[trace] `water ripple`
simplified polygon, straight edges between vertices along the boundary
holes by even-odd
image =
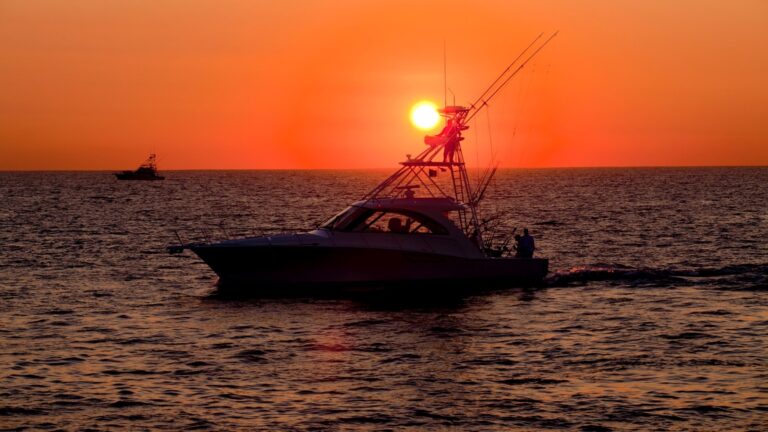
[[[483,295],[418,301],[365,299],[231,298],[215,292],[213,273],[195,257],[163,254],[165,245],[174,241],[173,229],[194,233],[201,225],[224,226],[231,232],[310,226],[312,221],[333,214],[379,182],[387,172],[177,172],[160,184],[129,184],[114,181],[107,173],[0,173],[0,341],[0,360],[6,367],[0,376],[0,423],[3,429],[58,430],[442,430],[764,430],[768,422],[768,297],[768,212],[768,169],[671,169],[506,170],[488,192],[489,204],[513,216],[503,222],[506,228],[528,226],[536,236],[540,252],[552,259],[552,273],[540,288],[488,290]]]

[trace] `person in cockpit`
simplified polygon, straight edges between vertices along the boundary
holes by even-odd
[[[412,223],[412,221],[409,217],[404,225],[399,217],[392,217],[388,222],[388,228],[389,232],[396,233],[407,233],[410,231],[410,227]]]

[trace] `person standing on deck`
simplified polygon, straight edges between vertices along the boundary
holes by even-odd
[[[444,148],[443,163],[454,163],[454,154],[456,150],[456,147],[458,143],[458,137],[452,137],[444,144]]]
[[[445,163],[454,163],[454,155],[459,139],[458,133],[459,129],[459,126],[454,119],[449,119],[443,130],[437,135],[446,139],[443,145],[444,146],[443,161]]]
[[[529,230],[525,227],[523,236],[515,236],[517,243],[517,251],[516,256],[522,258],[532,258],[535,248],[535,242],[533,237],[529,234]]]

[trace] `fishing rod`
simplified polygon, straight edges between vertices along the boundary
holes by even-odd
[[[489,185],[491,181],[499,167],[498,162],[493,167],[493,168],[487,171],[479,183],[478,188],[475,192],[470,198],[470,205],[476,205],[482,200]]]
[[[483,99],[483,98],[494,86],[511,68],[517,60],[517,59],[507,68],[481,96],[472,106],[469,115],[465,118],[464,123],[470,121],[478,112],[482,110],[495,95],[531,60],[560,32],[556,31],[548,38],[531,54],[510,74],[507,77],[487,98]],[[518,57],[519,58],[530,48],[530,44]],[[480,102],[483,104],[479,106],[476,105]],[[535,44],[537,37],[531,45]]]

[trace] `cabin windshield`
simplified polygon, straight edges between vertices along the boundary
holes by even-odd
[[[409,234],[428,234],[447,235],[448,231],[442,225],[428,217],[418,213],[414,212],[399,210],[376,210],[368,209],[359,215],[341,230],[351,232],[380,233]]]
[[[379,233],[414,234],[425,234],[448,235],[448,230],[438,222],[420,213],[402,210],[378,210],[355,207],[349,207],[324,223],[321,227],[332,231],[353,232]]]
[[[342,230],[345,226],[349,224],[351,220],[355,219],[355,216],[361,213],[363,209],[356,207],[349,207],[334,216],[320,226],[322,228],[330,230]]]

